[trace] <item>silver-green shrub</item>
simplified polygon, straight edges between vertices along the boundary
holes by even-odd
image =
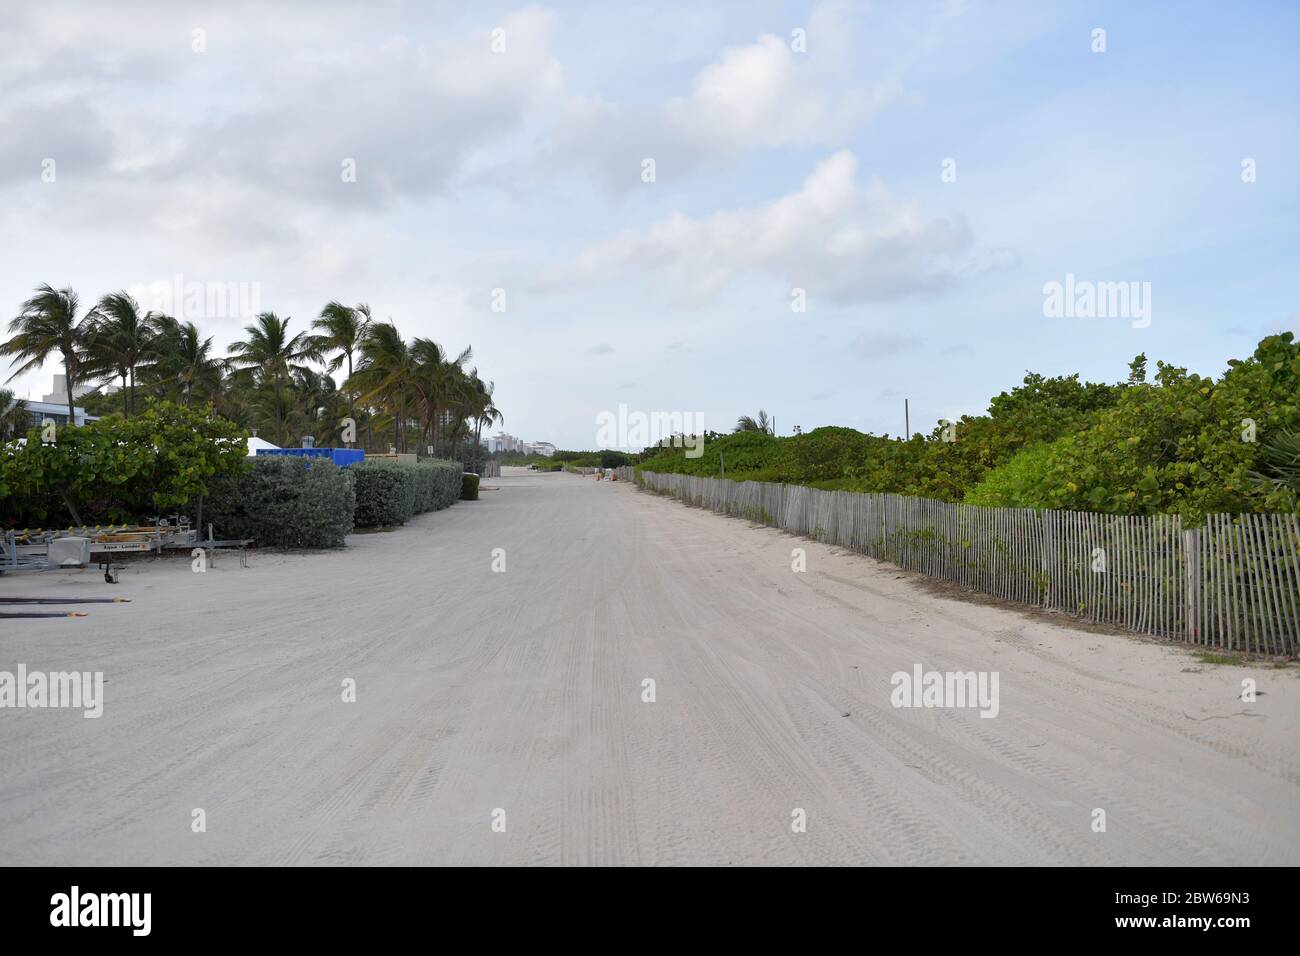
[[[258,545],[291,548],[339,548],[352,530],[356,503],[351,476],[328,460],[281,457],[257,457],[237,473],[215,477],[204,500],[202,513],[203,533],[209,523],[218,539],[253,538]]]

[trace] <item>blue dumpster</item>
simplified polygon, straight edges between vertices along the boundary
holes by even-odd
[[[363,449],[317,447],[305,448],[257,449],[257,456],[278,456],[308,458],[328,458],[341,468],[364,460],[365,455]]]

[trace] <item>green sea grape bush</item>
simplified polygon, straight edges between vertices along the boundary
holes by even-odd
[[[1300,349],[1290,332],[1264,339],[1250,358],[1230,361],[1228,370],[1220,378],[1206,377],[1160,362],[1153,382],[1128,387],[1115,407],[1101,414],[1094,425],[1054,442],[1037,506],[1134,514],[1179,513],[1194,522],[1211,513],[1296,511],[1296,493],[1285,486],[1259,482],[1255,477],[1263,444],[1300,426]]]
[[[883,492],[991,506],[1068,509],[1124,514],[1179,513],[1194,524],[1207,513],[1297,511],[1297,497],[1283,436],[1300,430],[1300,346],[1288,332],[1263,339],[1249,358],[1231,360],[1222,376],[1202,376],[1159,361],[1149,382],[1145,354],[1133,359],[1126,380],[1113,384],[1081,382],[1078,375],[1047,377],[1029,372],[1020,385],[991,399],[987,412],[901,440],[834,427],[785,438],[750,432],[708,437],[701,458],[687,459],[681,449],[655,448],[645,450],[637,470],[720,477],[742,480],[785,482],[864,492]]]
[[[135,522],[167,510],[181,510],[206,491],[211,480],[246,466],[246,432],[213,412],[210,407],[193,408],[155,400],[133,418],[110,417],[81,426],[58,426],[54,442],[44,442],[41,427],[31,428],[24,444],[14,440],[0,447],[0,525],[13,526]]]

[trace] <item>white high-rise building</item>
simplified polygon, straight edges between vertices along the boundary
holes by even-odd
[[[41,401],[45,403],[63,403],[65,407],[68,399],[65,374],[54,374],[53,379],[53,392],[43,395]],[[96,387],[93,383],[81,382],[73,387],[73,396],[74,400],[94,391]],[[117,386],[108,385],[102,388],[103,394],[109,394],[117,390]]]
[[[554,445],[548,442],[526,442],[506,433],[502,432],[488,439],[484,442],[489,453],[513,453],[523,455],[536,454],[548,457],[554,455],[556,449]]]

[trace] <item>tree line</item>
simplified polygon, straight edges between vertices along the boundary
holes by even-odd
[[[1126,378],[1113,384],[1081,381],[1078,373],[1051,377],[1029,372],[1020,384],[993,397],[984,413],[938,423],[931,431],[898,438],[829,425],[789,437],[776,437],[769,415],[741,416],[732,435],[706,435],[703,456],[693,458],[669,438],[641,454],[639,464],[652,471],[810,485],[822,489],[888,493],[988,506],[1132,514],[1179,514],[1196,523],[1209,514],[1293,513],[1300,509],[1300,345],[1290,331],[1262,338],[1249,356],[1229,360],[1221,375],[1201,375],[1159,360],[1151,373],[1145,353],[1133,358]]]
[[[9,381],[53,359],[61,363],[66,381],[69,422],[74,420],[73,404],[80,403],[89,414],[135,416],[150,398],[192,407],[206,405],[237,425],[287,447],[306,435],[325,447],[350,443],[370,451],[421,451],[452,458],[477,458],[482,430],[505,419],[493,401],[494,383],[480,378],[469,347],[455,356],[431,338],[405,339],[392,321],[376,321],[368,305],[328,302],[306,330],[291,330],[292,319],[269,311],[258,314],[223,356],[194,323],[144,308],[125,290],[107,294],[86,310],[74,289],[39,286],[8,325],[9,338],[0,347],[16,368]],[[28,415],[8,390],[0,390],[0,437],[26,433]],[[117,395],[94,391],[74,401],[74,388],[88,384],[97,388],[118,384]],[[332,375],[343,370],[341,383]]]

